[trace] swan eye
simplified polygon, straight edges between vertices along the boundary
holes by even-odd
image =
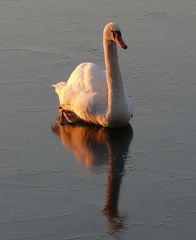
[[[111,33],[112,32],[114,40],[116,40],[117,37],[121,37],[121,32],[119,31],[113,31],[112,29]]]

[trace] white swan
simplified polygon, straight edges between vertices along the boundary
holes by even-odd
[[[59,107],[61,115],[60,116],[60,121],[62,124],[66,122],[75,123],[73,122],[83,121],[112,128],[118,127],[122,127],[128,124],[129,120],[132,115],[132,102],[128,95],[128,94],[122,81],[118,61],[116,43],[123,49],[127,49],[127,47],[122,39],[119,26],[115,23],[111,22],[104,27],[103,36],[103,41],[105,61],[106,71],[103,70],[95,64],[91,63],[82,63],[73,71],[67,82],[61,82],[54,84],[55,90],[59,97],[60,104]]]

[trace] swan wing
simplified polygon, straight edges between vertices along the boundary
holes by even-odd
[[[106,109],[107,105],[107,89],[106,76],[105,72],[100,67],[95,64],[91,63],[82,63],[73,71],[69,78],[67,82],[61,82],[56,84],[56,91],[59,97],[60,103],[65,108],[67,108],[75,112],[79,116],[84,119],[88,116],[95,114],[99,114],[103,113]]]
[[[91,63],[83,63],[79,65],[78,65],[74,71],[72,73],[69,78],[67,84],[69,85],[71,85],[77,90],[81,89],[80,90],[88,92],[101,92],[106,85],[106,80],[105,71],[102,70],[98,65]]]

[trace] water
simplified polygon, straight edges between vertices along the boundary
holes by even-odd
[[[194,0],[185,1],[179,0],[139,0],[105,1],[75,0],[71,1],[57,0],[26,1],[22,0],[0,0],[0,103],[0,191],[0,238],[5,240],[20,239],[36,240],[99,239],[165,239],[195,239],[196,203],[195,120],[196,116],[195,91],[196,34],[195,30],[196,14],[196,4]],[[134,116],[129,127],[120,131],[112,131],[97,127],[81,126],[72,126],[60,127],[56,122],[58,99],[50,85],[68,77],[76,65],[84,61],[92,61],[103,67],[102,28],[109,21],[115,21],[120,24],[125,42],[129,47],[127,51],[119,50],[121,71],[128,90],[134,101]]]

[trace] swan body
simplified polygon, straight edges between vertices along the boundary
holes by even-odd
[[[117,44],[126,50],[127,47],[122,39],[120,29],[118,25],[114,23],[110,23],[105,26],[103,34],[104,53],[105,59],[106,71],[101,69],[100,67],[92,63],[82,63],[75,68],[67,82],[60,82],[53,85],[59,98],[61,113],[63,117],[62,119],[68,122],[74,122],[83,121],[113,128],[116,127],[122,127],[127,125],[132,114],[132,102],[128,94],[122,81],[118,63],[116,44]]]

